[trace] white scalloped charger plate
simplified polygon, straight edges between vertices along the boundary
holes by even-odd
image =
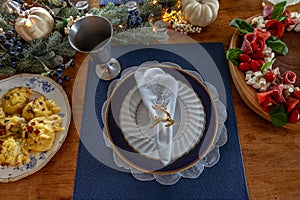
[[[56,134],[56,138],[53,146],[50,151],[45,152],[41,152],[30,156],[30,162],[21,166],[17,167],[8,166],[0,166],[0,182],[10,182],[19,180],[23,178],[36,172],[46,165],[54,155],[55,155],[62,145],[68,133],[68,130],[71,118],[71,111],[69,102],[66,94],[62,87],[50,78],[39,75],[33,74],[19,74],[0,81],[0,97],[8,90],[15,87],[20,86],[24,86],[30,88],[38,94],[44,95],[47,99],[51,99],[55,101],[57,105],[61,108],[61,112],[59,114],[62,119],[62,126],[64,130]]]
[[[192,88],[178,80],[178,91],[177,96],[176,109],[174,118],[175,122],[173,126],[172,156],[172,160],[174,160],[189,152],[199,141],[203,133],[205,126],[205,114],[202,102]],[[149,115],[147,109],[143,103],[136,85],[135,87],[128,92],[121,107],[120,114],[120,126],[125,139],[132,148],[142,155],[152,159],[159,160],[159,155],[156,146],[154,129],[149,128],[153,120]]]

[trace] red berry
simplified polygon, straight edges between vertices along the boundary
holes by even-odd
[[[251,61],[251,59],[249,55],[245,54],[241,54],[239,55],[239,59],[241,62],[245,62],[250,63]]]
[[[264,54],[262,52],[258,52],[251,55],[251,57],[252,59],[257,60],[264,60]]]
[[[294,109],[296,110],[292,110],[289,115],[289,122],[292,123],[297,123],[299,121],[300,117],[300,115],[299,110]]]
[[[251,69],[251,65],[250,64],[246,62],[241,62],[243,63],[240,63],[238,67],[241,71],[245,72]]]
[[[262,65],[262,63],[257,60],[252,60],[251,63],[251,69],[253,72],[260,71],[260,69]]]
[[[271,82],[275,80],[275,76],[274,73],[270,71],[271,72],[269,72],[264,75],[264,79],[265,78],[267,82]]]

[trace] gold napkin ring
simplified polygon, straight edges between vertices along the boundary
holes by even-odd
[[[169,127],[173,125],[176,122],[171,118],[171,114],[167,111],[165,106],[161,105],[152,105],[152,107],[153,109],[161,111],[166,114],[166,118],[158,117],[160,116],[155,116],[155,118],[153,124],[149,127],[152,128],[153,128],[160,123],[168,123],[164,125],[166,126],[164,127]]]

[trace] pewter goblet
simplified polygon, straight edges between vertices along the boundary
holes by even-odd
[[[73,24],[70,29],[68,37],[70,43],[72,47],[76,50],[80,52],[89,53],[89,54],[96,64],[96,73],[99,78],[103,80],[110,80],[116,77],[120,72],[121,68],[120,64],[116,59],[111,57],[111,41],[113,34],[113,29],[112,25],[106,18],[99,16],[87,16],[81,19],[80,19]]]

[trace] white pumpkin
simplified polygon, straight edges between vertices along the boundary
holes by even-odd
[[[25,41],[29,42],[36,39],[39,39],[47,37],[52,31],[54,27],[54,20],[53,18],[46,9],[39,7],[32,7],[31,9],[27,10],[23,13],[21,13],[15,23],[15,27],[16,31]]]
[[[191,23],[191,24],[196,26],[205,27],[212,23],[217,17],[219,8],[219,4],[218,0],[182,0],[182,10],[184,14],[186,20]]]

